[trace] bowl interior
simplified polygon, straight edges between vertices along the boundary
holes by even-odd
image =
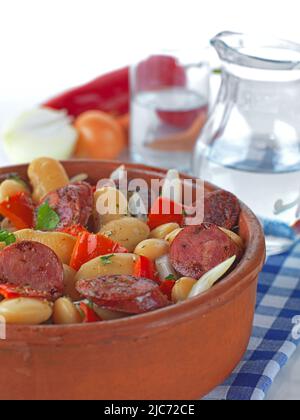
[[[241,293],[248,283],[253,280],[253,273],[259,274],[265,260],[265,241],[260,223],[251,211],[243,203],[239,227],[241,236],[245,242],[246,246],[244,257],[237,267],[221,282],[203,295],[176,305],[153,312],[123,319],[94,324],[67,326],[26,326],[8,325],[7,332],[9,339],[42,341],[45,335],[53,338],[58,336],[62,339],[71,337],[73,341],[82,340],[88,332],[97,329],[102,336],[110,336],[112,332],[117,330],[119,334],[136,334],[136,328],[140,325],[141,329],[145,329],[145,322],[152,331],[158,328],[164,328],[172,322],[182,322],[200,311],[204,313],[211,311],[215,307],[223,304],[233,297],[237,293]],[[106,178],[122,163],[118,162],[110,162],[78,160],[62,162],[70,177],[83,173],[88,174],[91,181],[95,183],[100,179]],[[141,165],[129,164],[125,163],[129,178],[141,178],[148,182],[152,179],[159,179],[165,177],[166,171]],[[0,168],[0,174],[11,172],[16,172],[27,178],[27,165],[19,165]],[[218,188],[210,184],[205,184],[205,190],[209,192]],[[182,178],[191,179],[191,177],[182,174]]]

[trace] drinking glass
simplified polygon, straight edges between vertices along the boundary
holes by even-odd
[[[132,117],[131,130],[131,157],[133,161],[159,167],[176,168],[185,171],[190,171],[192,153],[197,139],[208,117],[210,89],[209,78],[210,73],[208,61],[205,57],[207,52],[199,53],[181,52],[164,52],[152,54],[143,58],[133,65],[131,71],[132,106],[131,113]]]

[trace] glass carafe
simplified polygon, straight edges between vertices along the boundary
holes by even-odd
[[[234,193],[252,209],[261,219],[265,227],[269,255],[283,252],[293,245],[296,236],[292,227],[300,217],[300,45],[290,42],[271,39],[263,39],[230,32],[225,32],[215,37],[212,42],[222,62],[222,82],[217,102],[209,120],[202,132],[196,147],[193,169],[196,175]]]

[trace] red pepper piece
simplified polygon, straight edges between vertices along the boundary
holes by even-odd
[[[82,311],[83,315],[83,323],[93,323],[97,322],[102,321],[102,320],[91,307],[87,304],[83,302],[81,302],[80,305],[80,310]]]
[[[190,128],[194,123],[198,119],[203,115],[203,120],[206,121],[208,116],[208,104],[204,104],[200,106],[191,110],[185,111],[184,110],[180,111],[159,111],[157,112],[161,120],[168,124],[179,128],[186,129]]]
[[[165,280],[161,283],[160,288],[161,292],[165,294],[169,299],[171,302],[172,298],[172,291],[176,283],[176,281],[174,280]]]
[[[127,67],[122,69],[103,75],[92,81],[86,84],[68,91],[44,103],[43,106],[58,110],[66,109],[71,116],[77,117],[84,112],[92,110],[98,110],[112,114],[116,116],[122,115],[129,112],[130,99],[129,76],[129,68]]]
[[[149,214],[148,219],[148,224],[151,230],[155,229],[155,228],[164,224],[171,223],[178,223],[181,227],[184,222],[184,210],[182,205],[163,197],[159,197],[152,207]]]
[[[70,266],[77,271],[79,270],[82,265],[95,258],[109,254],[122,253],[128,253],[127,249],[121,246],[117,243],[106,237],[102,235],[96,234],[91,234],[87,232],[83,233],[79,236],[75,245],[71,259]]]
[[[187,81],[186,72],[184,68],[175,57],[159,55],[155,55],[139,64],[136,76],[136,85],[138,91],[151,91],[165,88],[180,87],[185,87]],[[206,103],[191,110],[183,111],[178,110],[174,111],[167,111],[159,109],[157,111],[159,118],[164,122],[179,128],[186,129],[190,127],[201,113],[205,113],[207,117],[208,107]]]
[[[175,57],[164,55],[154,55],[149,58],[138,65],[136,76],[136,87],[138,91],[148,91],[160,89],[167,87],[178,87],[186,85],[186,77],[185,70],[179,63]]]
[[[133,275],[134,277],[143,278],[147,279],[152,280],[158,283],[160,282],[157,275],[154,264],[151,260],[144,256],[140,256],[135,263],[134,268]]]
[[[68,234],[72,236],[77,237],[81,234],[84,233],[88,233],[87,229],[85,228],[81,225],[72,225],[74,226],[67,227],[61,230],[60,231],[60,232]]]
[[[29,195],[25,193],[19,193],[15,195],[0,203],[0,214],[8,219],[13,224],[15,228],[19,230],[29,228],[33,228],[34,224],[34,206],[32,201]]]
[[[23,287],[10,284],[0,284],[0,295],[4,297],[6,299],[14,299],[22,297],[34,298],[39,299],[47,299],[50,295],[46,292],[35,290],[29,287]]]

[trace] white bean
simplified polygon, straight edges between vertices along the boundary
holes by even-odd
[[[10,179],[3,181],[0,187],[0,202],[4,201],[15,195],[19,193],[28,193],[29,191],[27,187],[24,183],[11,179]]]
[[[103,227],[100,231],[101,234],[108,237],[114,241],[125,247],[129,252],[133,252],[137,245],[142,241],[148,238],[150,233],[150,230],[147,224],[135,218],[129,217],[122,217],[124,218],[114,221],[110,222]]]
[[[82,322],[82,319],[80,313],[75,305],[68,298],[62,297],[64,298],[60,298],[55,302],[53,312],[53,320],[55,324],[60,325],[65,325],[78,324]]]
[[[108,223],[125,217],[128,213],[128,203],[123,193],[115,188],[109,187],[105,187],[96,191],[94,195],[94,201],[95,205],[94,210],[94,218],[96,230],[99,230]]]
[[[169,234],[166,236],[165,240],[171,245],[176,238],[181,232],[183,229],[184,228],[179,228],[173,231]]]
[[[68,234],[61,232],[47,232],[37,231],[29,229],[25,229],[20,231],[14,232],[17,239],[17,242],[26,241],[26,240],[39,242],[47,246],[53,250],[62,262],[64,264],[69,264],[74,247],[76,242],[76,238]]]
[[[147,239],[138,244],[134,252],[135,254],[146,257],[153,261],[154,261],[167,254],[168,254],[170,247],[169,249],[169,244],[165,240],[157,239]]]
[[[34,190],[33,195],[34,201],[39,202],[48,193],[68,185],[69,179],[67,174],[64,168],[59,161],[49,158],[38,158],[32,162],[29,166],[28,171],[28,176],[30,180]]]
[[[137,256],[127,253],[129,254],[115,254],[111,256],[98,257],[88,262],[81,267],[77,274],[75,278],[76,282],[82,279],[90,279],[94,278],[98,276],[121,275],[133,275],[134,266]]]
[[[183,301],[187,299],[192,289],[197,282],[197,280],[193,278],[187,277],[181,277],[176,283],[172,291],[172,301],[176,303],[179,302]]]
[[[169,223],[162,225],[151,231],[150,236],[150,238],[160,239],[164,239],[170,234],[176,230],[180,228],[179,224],[175,223]]]
[[[36,299],[28,298],[16,298],[18,299],[3,300],[0,304],[0,315],[5,319],[8,324],[33,325],[38,325],[43,323],[47,321],[51,318],[52,314],[52,304],[46,301]]]

